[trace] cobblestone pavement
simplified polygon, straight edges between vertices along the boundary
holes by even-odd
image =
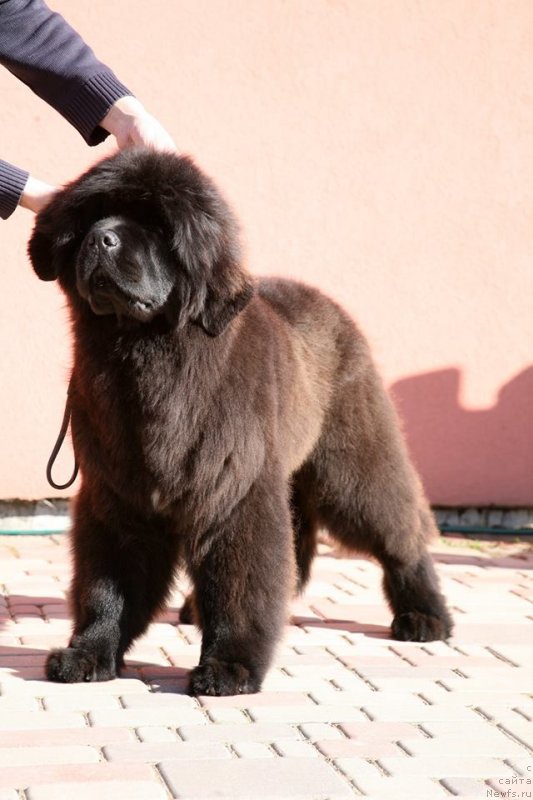
[[[216,798],[266,800],[333,800],[363,796],[376,798],[521,797],[533,797],[533,753],[528,744],[533,705],[526,692],[532,688],[533,639],[532,600],[533,555],[522,546],[513,549],[466,546],[444,538],[432,547],[456,623],[454,638],[447,643],[398,643],[389,638],[390,615],[380,591],[380,570],[369,561],[337,557],[324,546],[305,596],[293,604],[293,618],[261,694],[224,698],[191,698],[185,694],[187,670],[198,662],[199,636],[193,627],[176,624],[182,593],[177,589],[168,609],[130,653],[127,672],[119,679],[105,683],[58,685],[44,681],[43,665],[48,648],[66,643],[70,627],[65,595],[70,572],[67,539],[63,537],[0,537],[0,728],[0,800],[162,800],[173,798]]]

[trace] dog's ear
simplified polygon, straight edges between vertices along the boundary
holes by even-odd
[[[202,215],[195,214],[195,223],[187,226],[191,234],[188,253],[185,257],[182,249],[182,259],[187,265],[187,271],[189,278],[189,295],[190,301],[188,315],[190,320],[201,327],[210,336],[215,337],[220,335],[237,315],[243,310],[253,297],[254,285],[250,277],[241,265],[241,253],[236,223],[226,208],[223,216],[202,219]]]
[[[243,278],[240,288],[230,293],[220,289],[208,286],[204,306],[197,318],[198,323],[208,335],[215,337],[220,335],[231,321],[243,310],[253,297],[254,289],[252,282],[241,273]]]
[[[49,281],[57,279],[57,271],[53,254],[53,241],[39,225],[37,221],[28,245],[28,254],[32,265],[35,272],[40,279],[44,281]]]
[[[218,337],[233,319],[243,310],[253,296],[254,284],[243,268],[238,225],[232,211],[214,183],[185,155],[167,163],[172,168],[167,185],[159,195],[163,213],[172,231],[172,250],[178,262],[178,268],[184,276],[174,294],[174,312],[178,313],[180,326],[190,321],[200,326],[209,336]]]
[[[28,254],[34,270],[38,277],[44,281],[51,281],[56,279],[58,275],[58,267],[75,237],[74,229],[74,223],[71,219],[72,216],[64,199],[64,193],[60,192],[37,216],[34,227],[28,246]],[[61,220],[61,228],[59,231],[57,220]]]

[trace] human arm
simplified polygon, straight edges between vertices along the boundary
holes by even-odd
[[[110,69],[97,59],[93,52],[60,15],[54,12],[41,0],[0,0],[0,63],[66,118],[80,133],[89,145],[99,144],[110,133],[115,136],[119,148],[140,144],[160,149],[175,149],[174,142],[163,127],[116,77]],[[18,205],[37,211],[49,201],[57,189],[28,175],[26,171],[0,160],[0,218],[7,219]]]
[[[57,188],[37,179],[18,167],[0,159],[0,218],[7,219],[14,211],[18,204],[36,213],[50,201],[57,190]]]
[[[41,0],[0,0],[0,63],[67,119],[79,132],[88,144],[95,145],[104,140],[109,132],[99,125],[114,104],[120,99],[131,95],[131,91],[123,84],[107,66],[98,60],[93,52],[62,16],[53,11]]]
[[[13,212],[19,203],[29,176],[28,172],[0,159],[0,218],[7,219]]]

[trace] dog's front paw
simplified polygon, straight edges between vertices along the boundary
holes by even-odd
[[[117,676],[115,669],[98,667],[97,654],[92,651],[69,647],[68,648],[52,650],[49,654],[46,663],[46,674],[48,679],[55,682],[70,683],[109,680]]]
[[[402,641],[409,641],[426,642],[436,640],[446,640],[451,634],[453,628],[451,618],[447,612],[441,616],[436,616],[422,613],[417,611],[413,611],[400,614],[394,617],[391,628],[393,638]]]
[[[261,687],[261,682],[252,676],[249,670],[238,662],[225,662],[212,658],[202,663],[193,670],[190,675],[190,692],[194,695],[230,695],[254,693],[259,691]]]

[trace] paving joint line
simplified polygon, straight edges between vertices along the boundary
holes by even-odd
[[[346,575],[344,573],[340,573],[344,579],[346,579],[348,582],[352,583],[360,588],[368,590],[370,588],[367,584],[362,583],[354,578]]]
[[[341,657],[336,654],[327,646],[324,647],[325,651],[330,655],[337,661],[342,664],[342,666],[350,672],[354,674],[361,680],[374,692],[380,692],[379,688],[374,684],[367,678],[358,672],[358,671],[355,667],[351,667],[346,664]]]
[[[244,718],[248,724],[255,724],[255,720],[254,720],[249,712],[248,708],[242,708],[241,711],[243,715]]]
[[[505,723],[496,722],[496,728],[511,740],[523,747],[530,755],[533,755],[533,748],[529,744],[529,743],[523,740],[505,728]]]
[[[163,657],[167,660],[167,664],[161,665],[164,667],[171,667],[175,666],[172,662],[168,654],[165,650],[163,645],[160,645],[157,649],[159,650]]]
[[[519,667],[520,665],[516,663],[502,654],[500,654],[497,650],[493,649],[489,644],[484,648],[492,655],[497,659],[502,661],[506,663],[515,668]]]
[[[506,758],[502,759],[502,761],[506,766],[513,770],[514,773],[518,773],[520,777],[526,777],[528,776],[524,775],[523,771],[521,770],[513,764],[512,760],[508,758]]]
[[[436,705],[429,700],[428,700],[423,693],[420,693],[414,692],[413,695],[420,698],[424,705],[429,706],[433,706]]]
[[[192,698],[196,704],[194,707],[201,711],[202,716],[208,725],[216,724],[212,718],[209,713],[209,709],[201,705],[197,697]]]
[[[305,694],[311,701],[315,706],[320,706],[321,704],[319,701],[314,698],[312,692],[305,692]]]
[[[404,661],[413,667],[414,667],[418,666],[405,655],[396,649],[394,645],[389,645],[388,644],[387,649],[403,661]]]
[[[456,797],[459,796],[457,792],[454,791],[446,785],[443,781],[447,779],[442,779],[432,778],[429,780],[431,780],[445,791],[447,795]]]
[[[245,757],[239,755],[235,748],[234,743],[226,742],[222,742],[223,746],[228,750],[233,761],[234,760],[241,760]]]
[[[354,596],[346,589],[341,585],[337,584],[339,583],[332,582],[333,587],[344,594],[350,599],[354,599]],[[333,603],[337,603],[338,601],[331,598],[327,598]]]
[[[483,718],[487,723],[493,727],[496,727],[498,723],[497,722],[494,718],[489,717],[479,706],[475,706],[472,710],[477,714]]]
[[[453,575],[449,576],[449,577],[451,581],[454,581],[462,586],[466,586],[468,588],[472,589],[472,588],[469,583],[464,580],[464,578],[458,577]]]
[[[444,789],[454,797],[461,796],[450,787],[446,786],[446,781],[448,781],[451,779],[446,777],[444,778],[438,779],[440,784],[443,788]],[[482,787],[480,788],[482,788],[487,785],[484,782]],[[481,799],[482,795],[480,795]]]
[[[169,786],[165,780],[160,770],[160,762],[154,764],[147,764],[155,774],[155,778],[158,784],[162,786],[168,800],[173,800],[174,796],[171,791]]]
[[[394,744],[404,753],[410,758],[414,758],[415,754],[408,750],[407,746],[406,746],[402,744],[400,740],[394,740]]]
[[[204,717],[206,717],[209,725],[214,725],[218,724],[212,713],[216,710],[199,706],[199,710],[203,712]],[[246,710],[241,708],[239,709],[234,709],[240,711],[246,723],[253,723],[249,716],[245,711]]]
[[[451,644],[449,645],[452,650],[456,651],[459,655],[469,658],[469,656],[467,652],[463,649],[462,650],[460,644],[454,643],[456,644]]]
[[[356,790],[361,796],[365,796],[364,794],[351,777],[344,772],[341,767],[336,764],[334,760],[326,756],[320,750],[317,746],[316,743],[309,738],[302,729],[302,725],[296,725],[295,727],[304,738],[314,749],[317,753],[321,761],[327,764],[345,781],[349,784],[351,788]]]
[[[514,589],[510,589],[509,592],[511,594],[530,604],[533,604],[533,599],[532,601],[529,597],[525,597]],[[529,590],[529,586],[525,587],[523,587],[524,589]]]
[[[463,679],[469,679],[469,676],[461,671],[459,668],[452,668],[451,672],[455,674],[459,677]]]
[[[342,727],[342,723],[326,723],[328,724],[334,729],[340,732],[344,738],[345,739],[350,739],[349,735],[344,731]]]
[[[181,725],[180,727],[179,727],[174,728],[174,729],[179,741],[184,742],[188,741],[181,735],[180,729]],[[166,727],[171,727],[169,726],[168,726]]]
[[[340,766],[335,763],[335,761],[324,756],[313,743],[311,743],[315,748],[319,754],[322,761],[329,765],[337,775],[343,779],[350,787],[352,789],[358,792],[359,796],[367,796],[361,790],[354,780],[348,775],[344,772]]]
[[[357,784],[357,779],[354,779],[352,782],[355,789],[359,792],[361,796],[366,797],[368,796],[360,787],[358,783]]]
[[[451,603],[450,610],[455,615],[464,616],[468,613],[463,608],[457,605]]]
[[[144,743],[142,738],[141,737],[137,727],[136,727],[132,729],[127,729],[133,731],[133,736],[134,740],[140,743]]]
[[[369,721],[374,722],[375,720],[364,706],[359,707],[360,712],[365,715]]]
[[[365,759],[367,762],[377,767],[381,774],[385,777],[393,778],[392,777],[394,776],[380,763],[379,759],[373,760],[369,759]]]

